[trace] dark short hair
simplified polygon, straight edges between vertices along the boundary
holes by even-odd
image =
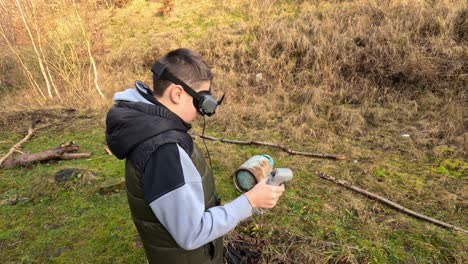
[[[166,65],[168,70],[179,79],[181,80],[196,90],[203,81],[212,81],[213,75],[208,65],[199,54],[189,49],[181,48],[169,52],[158,60],[162,63]],[[171,82],[167,80],[156,79],[154,74],[153,76],[153,90],[155,95],[162,96],[167,88],[170,86]]]

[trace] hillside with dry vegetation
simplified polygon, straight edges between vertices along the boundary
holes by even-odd
[[[239,195],[232,184],[231,173],[250,156],[261,153],[271,154],[279,167],[291,167],[296,175],[277,207],[245,222],[227,236],[226,244],[233,245],[255,263],[468,263],[468,238],[466,234],[441,228],[413,218],[317,177],[316,172],[321,171],[388,198],[416,211],[467,229],[468,216],[468,7],[465,0],[412,0],[284,1],[280,0],[236,1],[61,0],[57,1],[0,0],[0,157],[25,135],[32,118],[44,125],[23,147],[22,151],[30,153],[54,147],[65,141],[75,140],[82,148],[93,153],[89,159],[45,163],[0,171],[0,258],[9,263],[51,262],[144,263],[144,253],[131,220],[124,191],[108,195],[97,194],[96,187],[101,181],[122,177],[124,163],[104,152],[104,119],[115,92],[133,86],[134,79],[151,83],[150,67],[153,61],[173,48],[186,47],[197,51],[209,62],[215,74],[212,87],[216,94],[227,93],[225,102],[207,122],[206,134],[222,138],[276,142],[301,151],[345,154],[349,159],[339,161],[293,156],[274,148],[231,145],[208,141],[220,195],[225,202]],[[94,171],[98,178],[93,182],[78,180],[65,186],[54,182],[54,172],[71,166]],[[194,124],[193,131],[202,132],[200,120]]]

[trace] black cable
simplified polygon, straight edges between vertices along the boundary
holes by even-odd
[[[210,166],[212,173],[214,173],[212,165],[211,156],[210,158],[210,153],[207,147],[204,135],[206,124],[206,118],[207,117],[203,116],[203,125],[202,134],[202,138],[205,148],[207,152],[208,157],[210,165]]]

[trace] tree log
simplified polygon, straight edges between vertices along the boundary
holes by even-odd
[[[322,172],[318,172],[317,175],[321,178],[335,183],[342,186],[373,199],[383,203],[386,205],[398,210],[406,214],[414,217],[434,224],[442,227],[459,231],[468,234],[468,231],[462,228],[446,223],[411,210],[401,205],[387,199],[378,195],[368,191],[352,185],[348,181],[340,180],[330,175],[328,175]]]
[[[31,154],[24,154],[11,159],[4,162],[3,165],[4,168],[12,168],[18,166],[25,166],[37,162],[59,159],[76,159],[89,157],[92,153],[73,153],[79,150],[79,146],[72,142],[68,142],[62,144],[55,148]]]
[[[339,160],[345,160],[347,157],[344,155],[338,155],[334,154],[322,153],[302,152],[289,149],[287,146],[275,143],[258,141],[246,141],[236,140],[221,138],[221,139],[214,137],[205,135],[198,133],[192,132],[191,134],[195,136],[213,141],[217,141],[225,143],[245,145],[259,145],[273,147],[281,149],[286,152],[293,155],[299,155],[303,156],[319,158],[323,158]]]
[[[0,159],[0,167],[4,167],[4,163],[7,158],[12,155],[15,151],[19,151],[20,146],[25,142],[31,138],[35,130],[33,125],[32,123],[30,127],[29,127],[27,135],[20,141],[13,146],[5,156]]]

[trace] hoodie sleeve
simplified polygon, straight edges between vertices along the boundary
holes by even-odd
[[[152,209],[156,217],[172,236],[179,246],[187,250],[191,250],[199,247],[231,231],[239,222],[252,215],[252,208],[246,196],[242,195],[227,204],[210,208],[205,211],[205,203],[201,177],[187,153],[177,144],[167,144],[160,147],[151,157],[146,166],[144,174],[144,189],[145,199]]]

